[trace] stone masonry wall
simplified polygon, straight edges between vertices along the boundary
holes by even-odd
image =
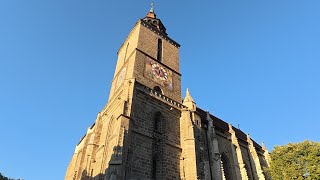
[[[150,179],[154,178],[159,179],[180,179],[180,156],[181,152],[179,131],[180,129],[179,125],[180,111],[176,109],[171,109],[170,105],[167,104],[137,89],[135,89],[132,113],[132,121],[130,129],[130,144],[128,156],[128,173],[127,175],[128,179]],[[155,129],[155,115],[159,112],[161,112],[160,125],[160,129]]]

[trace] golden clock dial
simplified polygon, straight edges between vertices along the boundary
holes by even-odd
[[[151,71],[153,75],[157,78],[161,80],[167,80],[168,78],[168,74],[164,68],[157,63],[156,63],[152,65],[152,69]]]
[[[146,60],[146,62],[144,76],[151,79],[162,86],[170,89],[171,90],[173,89],[172,76],[172,71],[160,63],[156,61],[149,59],[150,60]]]

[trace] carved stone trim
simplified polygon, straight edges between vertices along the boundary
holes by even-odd
[[[166,103],[172,107],[177,108],[175,109],[181,110],[182,108],[186,108],[185,106],[178,102],[160,93],[159,93],[152,89],[139,83],[138,81],[137,84],[139,84],[136,89],[144,93],[148,94],[153,97]]]

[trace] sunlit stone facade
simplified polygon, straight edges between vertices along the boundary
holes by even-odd
[[[89,127],[85,135],[77,145],[66,172],[65,180],[120,180],[124,179],[137,180],[177,180],[181,179],[188,180],[204,179],[209,180],[268,179],[263,172],[263,167],[268,166],[268,153],[266,148],[261,146],[240,130],[198,107],[191,96],[188,89],[183,100],[181,96],[181,78],[179,60],[179,44],[169,37],[164,26],[151,9],[147,16],[137,22],[118,52],[118,58],[112,83],[108,102],[98,115],[93,125]]]

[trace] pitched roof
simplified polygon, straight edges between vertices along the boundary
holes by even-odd
[[[220,129],[226,132],[230,131],[229,130],[229,128],[228,123],[215,116],[211,114],[210,113],[210,117],[213,121],[213,124],[215,127]],[[234,131],[235,131],[237,139],[245,143],[247,143],[247,137],[245,133],[239,129],[233,126],[232,126]],[[207,115],[206,111],[205,111],[200,108],[198,106],[196,112],[200,115],[202,123],[205,124],[207,124],[208,123],[206,119]],[[255,147],[259,149],[262,149],[262,147],[257,143],[253,140],[252,139],[254,146]]]

